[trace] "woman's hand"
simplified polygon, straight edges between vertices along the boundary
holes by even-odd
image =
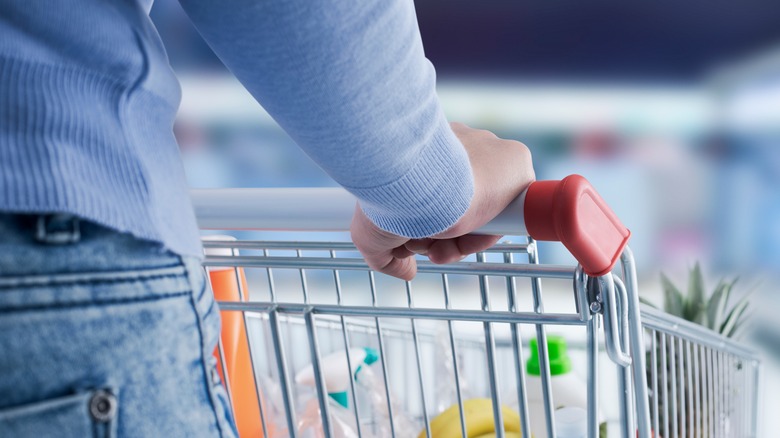
[[[379,228],[367,218],[360,207],[356,206],[351,227],[352,239],[370,267],[374,270],[409,281],[415,276],[417,267],[414,254],[425,254],[433,263],[442,264],[458,261],[470,254],[486,249],[495,244],[502,236],[479,235],[471,234],[501,213],[535,178],[530,151],[525,145],[517,141],[500,139],[490,131],[474,129],[460,123],[452,123],[451,127],[467,151],[474,179],[474,195],[466,212],[453,226],[441,233],[426,239],[411,239],[390,233]]]

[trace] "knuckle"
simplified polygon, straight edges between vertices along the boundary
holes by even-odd
[[[519,154],[526,158],[530,159],[531,157],[531,151],[524,143],[517,141],[512,140],[512,143],[515,148]]]

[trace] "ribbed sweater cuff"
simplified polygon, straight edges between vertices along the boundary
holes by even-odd
[[[467,154],[461,143],[454,134],[443,116],[438,126],[434,131],[415,164],[404,176],[389,184],[368,188],[347,188],[360,200],[360,204],[367,217],[380,228],[395,234],[411,238],[420,238],[432,236],[449,228],[461,218],[468,208],[474,193],[473,178]]]

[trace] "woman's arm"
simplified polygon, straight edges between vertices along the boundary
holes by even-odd
[[[474,190],[468,155],[445,119],[435,92],[435,70],[424,55],[412,0],[379,0],[355,1],[333,0],[230,0],[226,1],[180,0],[184,8],[210,46],[249,91],[310,156],[335,180],[357,196],[363,211],[374,224],[394,234],[416,238],[430,236],[450,228],[468,209]]]

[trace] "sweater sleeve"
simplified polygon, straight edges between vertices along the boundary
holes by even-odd
[[[201,34],[224,63],[249,91],[305,151],[334,179],[357,197],[366,215],[381,228],[399,235],[416,238],[429,236],[448,229],[465,213],[473,195],[473,180],[466,151],[448,125],[435,91],[435,70],[424,55],[412,0],[224,0],[179,0]]]

